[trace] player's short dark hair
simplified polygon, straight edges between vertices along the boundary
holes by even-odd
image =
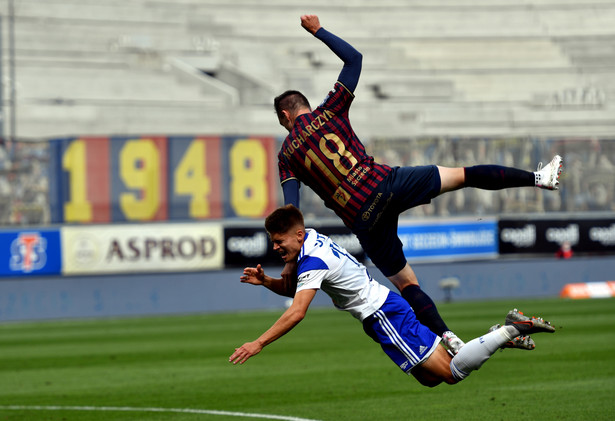
[[[291,204],[284,206],[277,209],[267,216],[265,223],[265,228],[269,234],[278,234],[285,233],[297,226],[304,227],[304,219],[300,210]]]
[[[301,92],[294,90],[289,90],[274,98],[274,108],[279,119],[282,115],[282,110],[286,110],[293,113],[301,108],[306,107],[311,109],[309,102],[305,96]]]

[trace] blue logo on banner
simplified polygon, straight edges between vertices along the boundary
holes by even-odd
[[[61,272],[61,257],[60,234],[56,229],[52,231],[21,231],[0,232],[0,256],[6,256],[0,263],[0,275],[10,276],[23,275],[58,274]]]

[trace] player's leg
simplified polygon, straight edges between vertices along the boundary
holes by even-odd
[[[535,176],[533,172],[526,171],[513,168],[495,165],[479,165],[470,167],[456,168],[438,167],[441,180],[441,193],[456,190],[465,187],[473,187],[486,190],[497,190],[515,187],[526,187],[535,186]]]
[[[435,351],[427,360],[413,369],[412,374],[424,385],[429,386],[436,385],[438,380],[445,382],[449,384],[454,384],[464,379],[473,371],[477,370],[502,346],[519,333],[513,326],[503,326],[496,330],[466,343],[462,349],[452,358],[442,347],[440,351]]]
[[[453,358],[439,345],[440,338],[425,326],[419,323],[411,307],[397,294],[391,292],[380,309],[363,321],[364,330],[372,339],[380,344],[384,352],[405,372],[411,374],[423,385],[433,387],[442,382],[454,384],[464,379],[473,371],[478,370],[498,349],[521,333],[553,332],[551,324],[540,318],[528,318],[516,310],[509,312],[506,318],[506,325],[469,342]]]
[[[522,349],[527,350],[531,350],[535,349],[535,344],[533,340],[530,335],[520,334],[500,347],[501,349],[510,348]],[[487,332],[491,332],[503,327],[499,323],[492,326]]]
[[[543,332],[553,333],[555,329],[550,323],[539,317],[528,317],[524,315],[515,308],[506,315],[506,325],[468,342],[451,361],[450,368],[453,377],[458,381],[462,380],[469,375],[472,371],[477,370],[500,348],[520,335]]]
[[[421,364],[416,366],[412,369],[411,373],[423,386],[434,387],[444,382],[451,384],[458,382],[452,375],[450,367],[451,355],[442,347],[438,347],[426,361]]]
[[[451,361],[450,366],[450,371],[456,382],[462,380],[468,376],[472,371],[477,370],[503,345],[510,341],[520,333],[512,326],[503,326],[498,329],[468,342]]]
[[[438,166],[441,184],[440,193],[456,190],[465,187],[473,187],[488,190],[498,190],[517,187],[538,187],[551,190],[557,190],[559,185],[559,177],[563,168],[563,159],[557,154],[548,165],[542,167],[541,163],[537,171],[533,172],[505,166],[495,165],[481,165],[459,168],[450,168]]]
[[[440,315],[436,306],[431,297],[424,292],[420,287],[415,274],[410,265],[406,263],[405,267],[398,273],[387,278],[400,290],[402,296],[413,308],[417,318],[421,323],[426,326],[435,333],[442,337],[443,343],[446,348],[451,351],[453,355],[459,352],[464,343],[457,335],[450,330]],[[413,280],[413,282],[408,281]]]
[[[453,384],[457,382],[451,372],[450,366],[452,357],[443,347],[439,346],[429,357],[425,362],[413,368],[411,372],[410,372],[418,382],[424,386],[430,387],[434,387],[444,382],[449,384]]]
[[[366,239],[359,235],[359,240],[368,256],[376,266],[391,282],[400,292],[402,296],[412,307],[419,321],[437,335],[442,336],[450,330],[440,315],[433,300],[421,289],[416,275],[406,260],[401,242],[397,236],[397,222],[379,224],[376,229],[371,231]]]
[[[463,347],[463,342],[452,333],[440,315],[435,304],[429,295],[422,290],[416,276],[410,265],[406,262],[404,257],[405,265],[400,271],[387,277],[391,282],[400,292],[402,296],[412,307],[418,320],[432,331],[442,337],[447,336],[446,342],[451,342],[444,344],[455,354],[462,345]]]

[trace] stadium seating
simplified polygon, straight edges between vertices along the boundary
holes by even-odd
[[[276,120],[257,118],[269,109],[272,96],[289,87],[301,88],[315,103],[322,99],[340,70],[339,60],[322,45],[309,39],[298,24],[305,7],[277,0],[230,2],[216,0],[147,1],[111,1],[23,0],[15,6],[15,47],[19,137],[41,137],[84,130],[91,134],[114,132],[149,132],[162,113],[168,126],[156,124],[157,130],[192,133],[235,131],[243,118],[254,122],[250,129],[262,133],[280,133]],[[311,3],[310,12],[319,13],[324,24],[354,44],[365,55],[364,70],[355,105],[358,114],[379,114],[384,120],[375,125],[355,119],[357,130],[369,136],[396,136],[411,114],[417,116],[412,133],[421,134],[486,134],[497,124],[498,132],[531,134],[539,120],[539,135],[563,135],[559,127],[562,122],[575,134],[599,135],[610,132],[611,125],[605,122],[613,112],[605,98],[614,90],[615,5],[608,1],[562,1],[537,0],[516,4],[485,0],[408,2],[395,0],[379,3],[358,0],[338,7],[324,0]],[[80,121],[90,116],[88,125],[73,124],[70,119],[57,119],[69,111]],[[124,118],[119,119],[110,108],[120,109]],[[6,70],[9,51],[2,51]],[[225,108],[225,113],[209,112]]]

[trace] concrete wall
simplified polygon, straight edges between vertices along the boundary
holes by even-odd
[[[274,295],[264,288],[241,284],[239,280],[242,269],[192,273],[73,277],[14,278],[0,280],[0,321],[34,320],[45,319],[150,315],[239,311],[283,308],[288,299]],[[437,302],[445,300],[445,295],[437,284],[441,278],[454,277],[460,279],[460,287],[452,292],[452,300],[482,300],[507,298],[556,297],[566,283],[615,280],[615,256],[602,257],[580,257],[565,261],[553,259],[504,259],[476,262],[426,263],[413,265],[424,290]],[[324,293],[318,292],[314,305],[331,306],[330,300]],[[371,268],[372,275],[389,286],[377,269]],[[281,268],[265,268],[272,275],[278,273]]]

